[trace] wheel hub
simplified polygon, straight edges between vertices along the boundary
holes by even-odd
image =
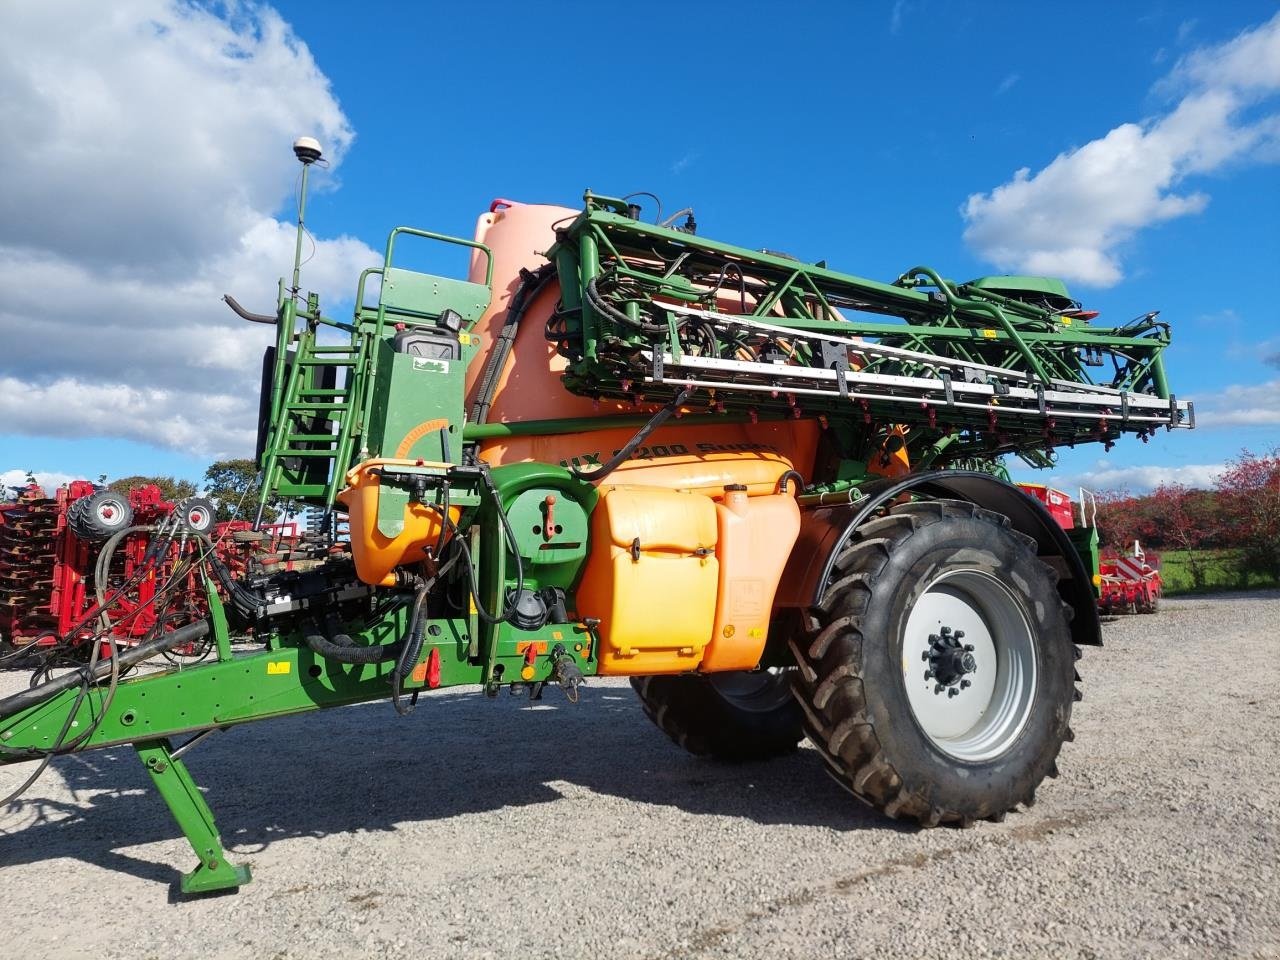
[[[902,677],[912,715],[921,730],[941,753],[966,762],[980,762],[999,755],[1016,742],[1035,701],[1037,658],[1031,623],[1017,594],[996,576],[971,568],[954,568],[934,578],[916,600],[902,628]]]
[[[971,644],[961,644],[966,632],[962,630],[953,630],[948,626],[941,626],[939,633],[928,636],[929,648],[922,652],[922,660],[929,664],[924,673],[924,680],[935,680],[934,694],[939,695],[946,689],[949,698],[957,696],[961,690],[971,687],[971,681],[965,679],[966,675],[976,673],[978,665],[973,653],[975,647]]]

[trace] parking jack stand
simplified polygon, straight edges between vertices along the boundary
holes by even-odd
[[[198,894],[237,888],[251,881],[249,866],[236,866],[228,862],[210,809],[182,761],[172,756],[170,743],[165,738],[133,744],[154,783],[199,859],[198,867],[181,878],[180,890],[185,894]]]

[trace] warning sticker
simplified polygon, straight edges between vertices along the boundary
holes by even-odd
[[[730,617],[734,619],[759,619],[767,614],[765,607],[765,581],[757,579],[733,579],[729,585],[729,603]]]

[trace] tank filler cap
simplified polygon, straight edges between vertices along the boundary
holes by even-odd
[[[309,165],[318,161],[322,158],[322,149],[317,139],[304,136],[296,139],[293,145],[293,150],[297,159],[305,165]]]

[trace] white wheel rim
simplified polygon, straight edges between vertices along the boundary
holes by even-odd
[[[914,720],[936,748],[954,758],[978,763],[998,756],[1010,748],[1024,728],[1035,696],[1037,665],[1033,631],[1021,603],[1004,583],[978,570],[958,570],[947,573],[930,583],[909,614],[902,639],[902,673]],[[924,677],[939,661],[929,657],[935,646],[930,638],[940,636],[944,628],[963,632],[962,645],[970,647],[975,668],[961,677]]]
[[[109,498],[104,498],[95,505],[95,516],[102,525],[109,527],[120,525],[125,515],[122,503]]]

